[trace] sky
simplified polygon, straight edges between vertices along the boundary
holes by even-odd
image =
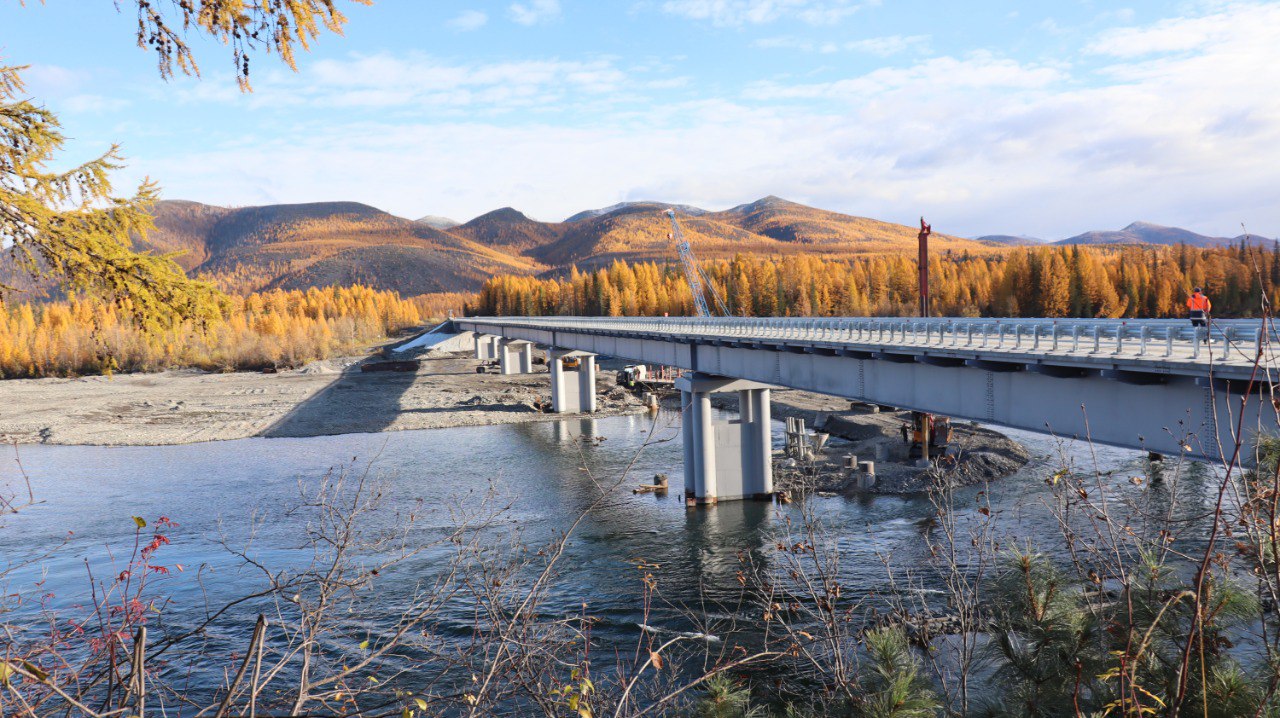
[[[122,193],[146,176],[162,185],[164,197],[229,206],[351,199],[403,216],[443,215],[460,221],[508,205],[538,219],[557,221],[578,211],[633,200],[656,200],[723,209],[769,195],[856,215],[913,225],[923,214],[938,231],[955,235],[1016,234],[1058,239],[1092,229],[1116,229],[1138,219],[1211,234],[1280,236],[1280,2],[1197,0],[1182,2],[854,0],[378,0],[370,7],[338,0],[349,20],[344,37],[325,35],[291,72],[273,57],[252,58],[252,94],[237,89],[229,49],[207,41],[194,41],[202,75],[161,80],[154,57],[134,44],[136,17],[109,0],[0,0],[0,62],[30,66],[25,75],[30,97],[58,114],[70,139],[62,162],[82,161],[119,142],[129,163],[117,176]]]

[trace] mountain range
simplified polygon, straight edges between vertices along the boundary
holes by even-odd
[[[682,229],[700,259],[730,258],[739,252],[772,255],[805,254],[834,257],[901,251],[916,246],[916,228],[821,210],[771,196],[721,212],[653,202],[631,202],[577,214],[563,222],[539,222],[510,207],[499,209],[460,224],[435,215],[412,221],[357,202],[335,202],[232,208],[175,200],[159,201],[154,208],[156,230],[134,241],[139,249],[179,254],[176,259],[188,273],[213,280],[238,293],[273,288],[288,289],[359,283],[409,294],[476,290],[486,278],[498,273],[537,275],[564,273],[572,266],[589,271],[615,260],[669,262],[677,260],[667,208],[676,208]],[[932,242],[937,251],[999,252],[995,244],[935,233]]]
[[[974,238],[979,241],[1018,246],[1033,246],[1042,244],[1065,245],[1176,245],[1181,244],[1204,248],[1240,245],[1242,241],[1254,245],[1271,244],[1275,239],[1252,235],[1240,235],[1233,237],[1219,237],[1202,235],[1185,229],[1138,221],[1118,230],[1094,230],[1056,241],[1026,236],[1004,235],[990,235]]]
[[[720,259],[744,253],[778,256],[804,254],[835,258],[915,251],[917,228],[828,211],[770,196],[720,212],[654,202],[629,202],[577,213],[562,222],[539,222],[508,206],[461,223],[437,215],[408,220],[358,202],[329,202],[229,208],[178,200],[159,201],[154,208],[156,229],[134,243],[140,249],[173,254],[184,270],[238,292],[275,288],[290,289],[359,283],[407,294],[475,290],[493,274],[555,275],[573,267],[589,271],[617,260],[665,262],[677,261],[667,209],[675,209],[682,229],[700,259]],[[1240,242],[1240,238],[1209,237],[1176,228],[1136,222],[1121,230],[1088,232],[1053,244],[1188,244],[1207,247]],[[994,235],[970,239],[934,233],[930,243],[934,252],[999,253],[1014,245],[1043,244],[1040,239],[1010,235]]]
[[[1232,245],[1239,245],[1242,241],[1256,245],[1273,243],[1274,239],[1251,235],[1240,235],[1233,237],[1211,237],[1180,228],[1164,226],[1146,222],[1133,222],[1119,231],[1091,231],[1055,242],[1058,245],[1085,244],[1140,244],[1173,245],[1182,244],[1199,247],[1218,247]]]

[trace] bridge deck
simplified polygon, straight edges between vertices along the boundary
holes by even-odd
[[[1090,437],[1103,443],[1170,453],[1215,458],[1228,446],[1242,405],[1238,399],[1251,385],[1246,431],[1276,433],[1276,413],[1262,397],[1267,383],[1275,380],[1277,335],[1256,320],[1217,321],[1208,332],[1177,320],[1025,320],[945,318],[933,319],[836,319],[500,317],[456,320],[464,329],[780,385],[1067,436]]]

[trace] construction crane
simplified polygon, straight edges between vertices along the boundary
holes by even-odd
[[[730,316],[730,312],[710,281],[697,263],[690,246],[677,221],[675,209],[667,209],[666,213],[670,219],[672,227],[671,239],[675,241],[679,257],[684,269],[693,297],[696,312],[698,317]],[[717,313],[712,313],[706,299],[705,293],[709,293],[715,302]]]

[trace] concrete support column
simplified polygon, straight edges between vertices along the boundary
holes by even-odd
[[[548,363],[550,367],[553,411],[557,413],[591,413],[596,410],[595,373],[595,356],[584,352],[552,349],[548,353]],[[574,368],[566,368],[565,363],[567,359],[576,360]]]
[[[693,415],[695,430],[695,472],[700,493],[694,497],[697,503],[715,503],[719,497],[717,490],[718,484],[716,446],[716,428],[714,424],[709,392],[692,392]]]
[[[496,350],[497,344],[500,338],[498,337],[476,333],[474,336],[475,348],[475,359],[484,361],[497,359],[498,355]]]
[[[752,445],[756,453],[752,462],[759,470],[755,484],[749,487],[757,499],[773,495],[772,457],[771,389],[763,388],[749,391],[752,418],[748,437],[744,437],[744,443]]]
[[[522,340],[502,340],[499,346],[499,360],[502,374],[533,373],[533,343]]]
[[[500,357],[503,338],[499,336],[487,336],[489,346],[487,351],[489,360],[498,360]]]
[[[681,390],[681,417],[685,490],[686,502],[702,494],[697,478],[696,463],[694,448],[697,444],[697,438],[693,413],[692,392]]]
[[[498,356],[500,364],[500,373],[503,375],[508,375],[520,373],[520,365],[519,358],[517,354],[519,350],[519,342],[504,340],[498,344]]]
[[[584,413],[594,413],[597,408],[595,355],[585,355],[580,358],[578,373],[578,392],[580,411]]]
[[[714,503],[727,500],[771,497],[773,491],[770,395],[769,386],[758,383],[694,373],[677,381],[677,387],[681,390],[686,502],[690,505]],[[715,392],[734,392],[739,394],[740,416],[737,420],[714,420],[710,397]]]
[[[548,351],[548,361],[551,378],[552,407],[554,413],[571,413],[569,409],[565,394],[565,372],[563,364],[563,358],[555,356],[553,351]]]

